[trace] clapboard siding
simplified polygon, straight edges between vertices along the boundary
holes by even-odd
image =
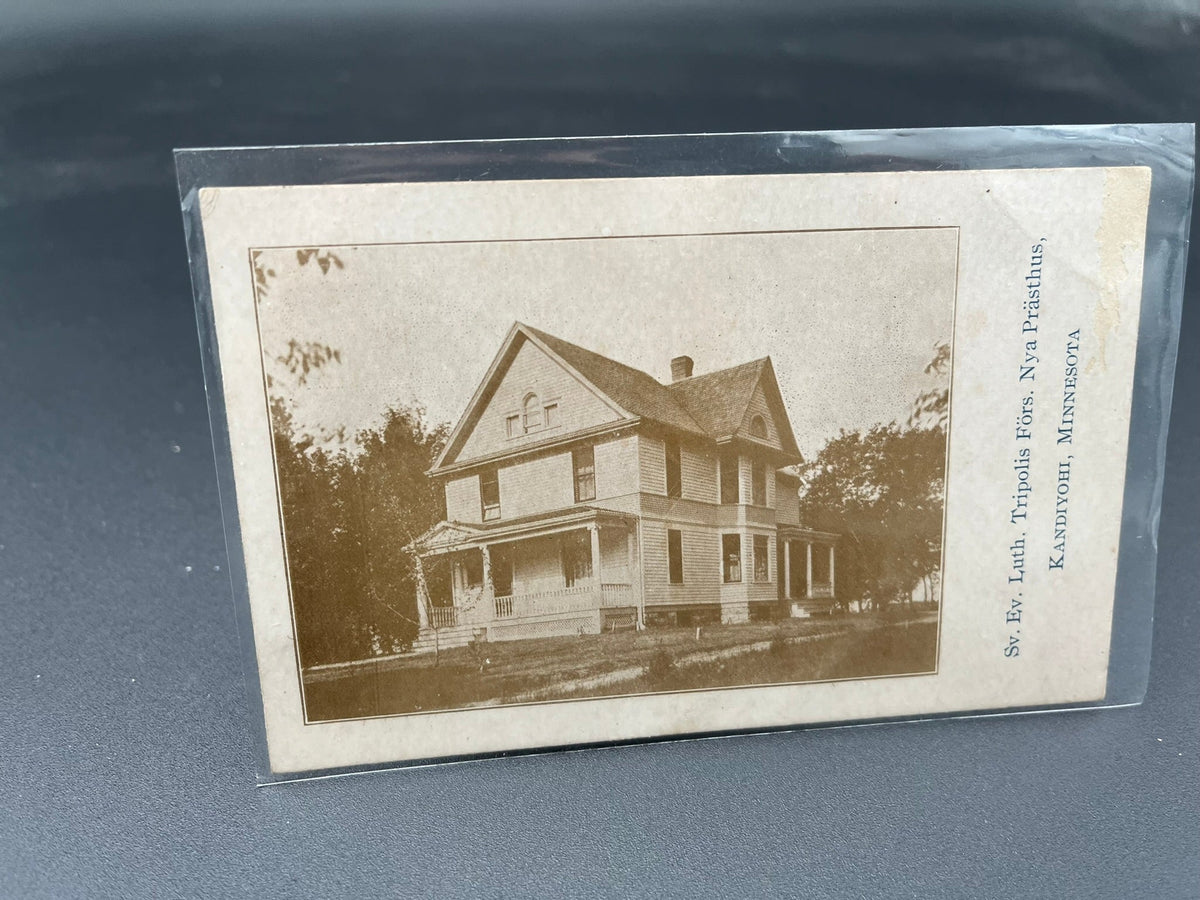
[[[680,525],[684,584],[669,584],[668,529],[672,526],[666,522],[643,519],[643,534],[645,597],[647,604],[715,603],[720,601],[719,581],[720,553],[718,532]]]
[[[755,414],[763,417],[767,433],[766,442],[777,449],[782,447],[779,435],[779,430],[766,399],[761,383],[756,388],[747,409],[742,425],[742,432],[750,435],[750,424]]]
[[[641,490],[650,493],[666,495],[665,447],[664,442],[657,438],[641,434],[638,439],[639,473]]]
[[[632,571],[630,567],[630,544],[629,533],[623,528],[601,527],[600,532],[600,543],[601,557],[600,578],[603,584],[632,584]]]
[[[448,480],[445,485],[445,494],[448,520],[469,523],[480,523],[482,515],[479,482],[477,474]]]
[[[777,522],[784,524],[798,525],[800,521],[799,512],[799,499],[797,490],[794,482],[788,482],[782,479],[777,479],[776,486],[776,500]]]
[[[717,475],[718,463],[716,454],[682,446],[681,454],[682,498],[690,500],[711,503],[718,503]]]
[[[531,459],[498,469],[502,520],[564,508],[574,503],[573,469],[570,451]]]
[[[639,490],[639,439],[635,434],[597,443],[594,449],[596,472],[596,497],[597,501],[634,494]]]
[[[753,498],[752,485],[752,463],[751,458],[745,455],[739,455],[738,462],[738,470],[740,499],[743,504],[749,504]]]
[[[515,450],[534,442],[615,421],[619,418],[617,413],[559,364],[530,342],[524,340],[492,396],[488,401],[460,451],[451,462],[464,462],[488,455]],[[540,430],[510,438],[507,433],[506,416],[520,414],[526,396],[531,393],[536,394],[542,403],[554,401],[558,404],[558,423],[554,428]]]

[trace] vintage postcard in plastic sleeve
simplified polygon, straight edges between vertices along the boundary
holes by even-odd
[[[233,494],[224,498],[240,553],[270,769],[274,775],[535,749],[834,722],[1105,702],[1108,684],[1152,170],[1132,165],[974,170],[575,178],[203,187],[196,194],[215,367]]]

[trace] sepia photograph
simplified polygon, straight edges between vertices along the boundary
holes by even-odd
[[[254,248],[249,254],[299,675],[306,721],[319,722],[608,697],[926,674],[937,672],[950,384],[959,230],[928,227]]]

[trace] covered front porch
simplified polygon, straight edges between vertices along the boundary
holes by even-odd
[[[418,590],[419,641],[444,632],[468,639],[502,640],[529,637],[601,632],[607,628],[634,627],[641,621],[642,595],[637,550],[637,524],[634,518],[591,508],[573,508],[560,514],[487,526],[441,523],[416,543],[421,572]]]
[[[835,580],[837,535],[794,526],[781,526],[778,534],[780,599],[788,616],[803,617],[832,611],[836,603]]]

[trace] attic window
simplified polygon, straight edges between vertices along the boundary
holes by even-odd
[[[532,393],[526,396],[523,406],[523,430],[527,433],[540,429],[543,423],[543,411],[538,396]]]
[[[749,431],[752,436],[767,439],[768,434],[764,418],[760,415],[756,415],[751,419]]]
[[[559,404],[557,399],[542,401],[537,394],[532,392],[527,394],[522,402],[520,412],[509,413],[505,418],[506,436],[511,438],[558,427],[560,423],[559,414]]]

